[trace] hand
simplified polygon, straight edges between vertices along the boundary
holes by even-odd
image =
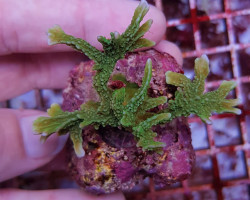
[[[109,36],[110,31],[117,31],[122,33],[130,22],[132,15],[139,2],[126,0],[74,0],[70,1],[64,0],[42,0],[44,1],[26,0],[21,1],[15,0],[0,0],[0,97],[0,101],[4,101],[26,92],[35,88],[63,88],[66,86],[68,73],[71,68],[82,60],[82,54],[73,51],[64,45],[48,46],[46,31],[55,24],[60,25],[66,33],[85,39],[98,48],[102,48],[96,38],[100,35]],[[39,136],[33,135],[32,126],[33,121],[39,116],[44,115],[45,113],[33,110],[22,110],[0,109],[0,181],[4,181],[44,165],[53,159],[62,149],[68,137],[63,137],[51,136],[44,144],[40,144],[39,140]],[[114,194],[107,196],[93,197],[81,191],[72,189],[64,190],[29,191],[21,190],[0,190],[0,199],[60,199],[125,199],[121,194]],[[166,41],[160,41],[165,33],[165,19],[163,14],[155,8],[151,8],[149,12],[146,16],[146,19],[152,18],[154,22],[150,31],[144,36],[147,38],[157,42],[158,44],[155,48],[158,50],[167,52],[174,56],[179,64],[182,64],[181,54],[178,48],[173,44]]]

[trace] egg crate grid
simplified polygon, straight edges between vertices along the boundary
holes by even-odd
[[[152,180],[147,179],[143,185],[139,186],[132,192],[126,194],[127,199],[145,199],[150,200],[181,199],[250,199],[250,99],[250,28],[248,24],[250,23],[250,0],[244,0],[155,0],[149,2],[163,11],[167,20],[166,27],[167,25],[166,39],[175,43],[180,47],[183,53],[184,61],[183,67],[186,74],[191,78],[193,75],[193,63],[195,58],[203,54],[207,54],[210,60],[210,68],[211,72],[207,80],[206,87],[207,91],[217,88],[222,80],[233,80],[237,82],[237,86],[230,96],[239,98],[242,102],[240,106],[242,110],[242,114],[238,116],[231,114],[212,115],[212,125],[205,125],[197,117],[190,117],[189,120],[192,132],[193,145],[196,151],[196,165],[192,176],[187,180],[172,185],[165,188],[159,188]],[[0,107],[19,108],[33,108],[45,110],[54,102],[62,102],[61,90],[34,90],[5,102],[0,102]],[[36,171],[11,180],[1,185],[4,187],[17,187],[34,189],[43,183],[43,187],[56,188],[63,182],[67,185],[72,185],[71,181],[59,172],[45,173],[38,170]],[[35,179],[39,179],[40,184],[34,185]],[[53,181],[47,182],[48,179]]]
[[[229,96],[239,98],[243,102],[240,106],[243,113],[239,116],[228,114],[212,115],[212,125],[205,125],[197,117],[190,117],[189,120],[192,132],[193,145],[196,151],[196,164],[193,174],[189,179],[166,188],[158,188],[151,180],[146,198],[154,200],[179,199],[250,199],[249,191],[250,181],[249,177],[250,173],[250,62],[250,1],[240,0],[184,0],[178,1],[160,0],[156,0],[155,5],[165,13],[167,20],[167,28],[166,39],[175,43],[182,49],[184,60],[183,70],[189,77],[193,77],[192,71],[194,59],[203,54],[207,54],[210,60],[210,69],[211,71],[206,84],[207,91],[218,87],[222,80],[233,80],[237,82],[237,87]]]

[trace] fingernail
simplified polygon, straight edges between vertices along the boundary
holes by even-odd
[[[20,124],[22,132],[24,148],[28,157],[35,158],[42,158],[50,156],[53,156],[61,151],[65,144],[68,137],[67,135],[61,136],[56,135],[58,134],[52,134],[44,143],[40,142],[40,135],[34,135],[37,134],[33,131],[32,126],[33,128],[33,122],[40,116],[25,116],[20,119]]]

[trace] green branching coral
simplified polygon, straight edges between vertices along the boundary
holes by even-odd
[[[113,90],[109,88],[107,84],[113,70],[117,61],[125,56],[125,54],[138,48],[154,46],[154,42],[141,37],[149,30],[153,20],[148,20],[140,27],[140,23],[148,11],[149,7],[146,1],[142,0],[134,13],[131,23],[123,34],[115,32],[110,34],[110,39],[101,36],[97,39],[103,46],[103,51],[98,50],[85,41],[67,34],[58,26],[49,30],[49,44],[65,44],[70,46],[77,50],[82,52],[95,62],[94,69],[96,72],[93,82],[93,86],[97,92],[100,98],[100,102],[90,101],[82,105],[80,109],[73,112],[64,112],[58,104],[53,104],[48,111],[49,117],[39,117],[34,123],[34,130],[40,134],[43,142],[52,134],[56,132],[59,136],[70,132],[70,137],[74,145],[74,149],[78,157],[82,157],[85,153],[82,146],[82,129],[90,125],[96,128],[108,126],[123,128],[133,133],[138,142],[137,145],[145,150],[156,150],[165,146],[165,144],[155,140],[157,134],[152,131],[152,126],[165,123],[171,121],[174,117],[187,116],[192,113],[198,115],[202,120],[207,121],[212,111],[219,112],[234,112],[238,114],[240,110],[232,107],[238,104],[236,100],[228,100],[223,99],[234,86],[233,82],[223,82],[219,89],[209,93],[203,94],[204,86],[204,82],[209,70],[207,58],[203,57],[196,60],[195,67],[196,76],[193,82],[183,75],[172,72],[166,72],[166,79],[167,83],[177,86],[178,90],[175,95],[175,99],[168,102],[168,108],[158,113],[150,112],[151,109],[163,104],[167,103],[167,98],[163,96],[155,98],[148,97],[148,90],[152,75],[152,63],[150,59],[146,63],[144,74],[141,87],[129,82],[121,75],[112,76],[113,80],[119,80],[125,83],[125,87]]]
[[[94,87],[100,97],[101,101],[100,100],[101,106],[97,109],[105,115],[109,115],[111,110],[110,106],[110,102],[112,95],[110,90],[107,86],[107,83],[115,65],[118,60],[124,57],[126,53],[142,47],[151,47],[155,44],[154,42],[141,37],[148,31],[152,24],[152,20],[148,20],[140,27],[140,23],[148,11],[149,7],[146,1],[142,0],[140,4],[136,9],[133,17],[131,23],[121,36],[118,32],[110,33],[111,38],[110,39],[100,36],[96,39],[102,44],[103,48],[103,52],[98,50],[85,41],[79,38],[76,38],[70,35],[65,34],[63,30],[58,26],[54,27],[48,31],[49,39],[49,44],[65,44],[72,47],[77,50],[82,52],[95,62],[94,68],[97,72],[94,78]]]
[[[229,112],[237,114],[241,113],[241,109],[233,108],[239,103],[237,99],[225,99],[229,92],[236,87],[235,82],[231,81],[223,81],[219,88],[217,90],[205,93],[204,92],[205,80],[209,73],[209,62],[207,56],[203,55],[195,60],[195,76],[193,82],[182,74],[180,74],[168,71],[166,74],[166,83],[179,87],[175,94],[175,99],[168,102],[168,108],[164,111],[172,113],[171,119],[181,116],[188,116],[191,114],[195,114],[201,118],[203,122],[211,123],[209,119],[211,112],[218,112],[216,113]]]

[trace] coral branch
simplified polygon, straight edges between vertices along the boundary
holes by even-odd
[[[71,128],[70,131],[70,139],[72,140],[74,149],[75,152],[78,157],[84,157],[85,153],[85,152],[82,146],[82,130],[77,123],[76,125]]]
[[[72,36],[67,34],[62,30],[60,26],[56,25],[54,27],[48,30],[48,43],[49,45],[60,44],[65,44],[83,53],[91,59],[98,63],[102,60],[104,55],[103,54],[102,52],[98,50],[94,47],[84,40],[80,38],[76,38]]]
[[[43,133],[42,136],[45,139],[44,137],[49,137],[52,133],[56,132],[60,132],[61,130],[66,128],[68,127],[73,123],[78,120],[77,113],[78,115],[78,111],[74,112],[63,112],[58,104],[52,104],[50,109],[47,111],[50,117],[40,117],[34,121],[33,127],[34,131],[39,133]]]
[[[195,77],[193,81],[190,80],[183,75],[168,71],[166,74],[166,82],[169,84],[174,85],[179,87],[175,94],[175,100],[169,100],[169,106],[165,111],[171,113],[173,118],[180,116],[188,116],[191,114],[195,114],[201,118],[205,122],[210,123],[209,117],[210,117],[212,112],[222,113],[223,112],[231,112],[236,114],[240,114],[242,112],[238,109],[232,107],[238,105],[238,100],[234,99],[230,100],[225,99],[229,92],[236,86],[234,82],[230,81],[224,81],[217,90],[210,92],[204,93],[204,88],[205,80],[209,72],[209,62],[207,56],[203,55],[202,57],[195,60]]]
[[[133,98],[130,99],[123,112],[123,117],[121,120],[122,125],[125,126],[130,126],[133,124],[134,120],[134,116],[138,108],[144,101],[147,95],[147,91],[149,87],[150,82],[152,75],[152,62],[149,58],[146,64],[142,85],[142,87],[138,89]]]

